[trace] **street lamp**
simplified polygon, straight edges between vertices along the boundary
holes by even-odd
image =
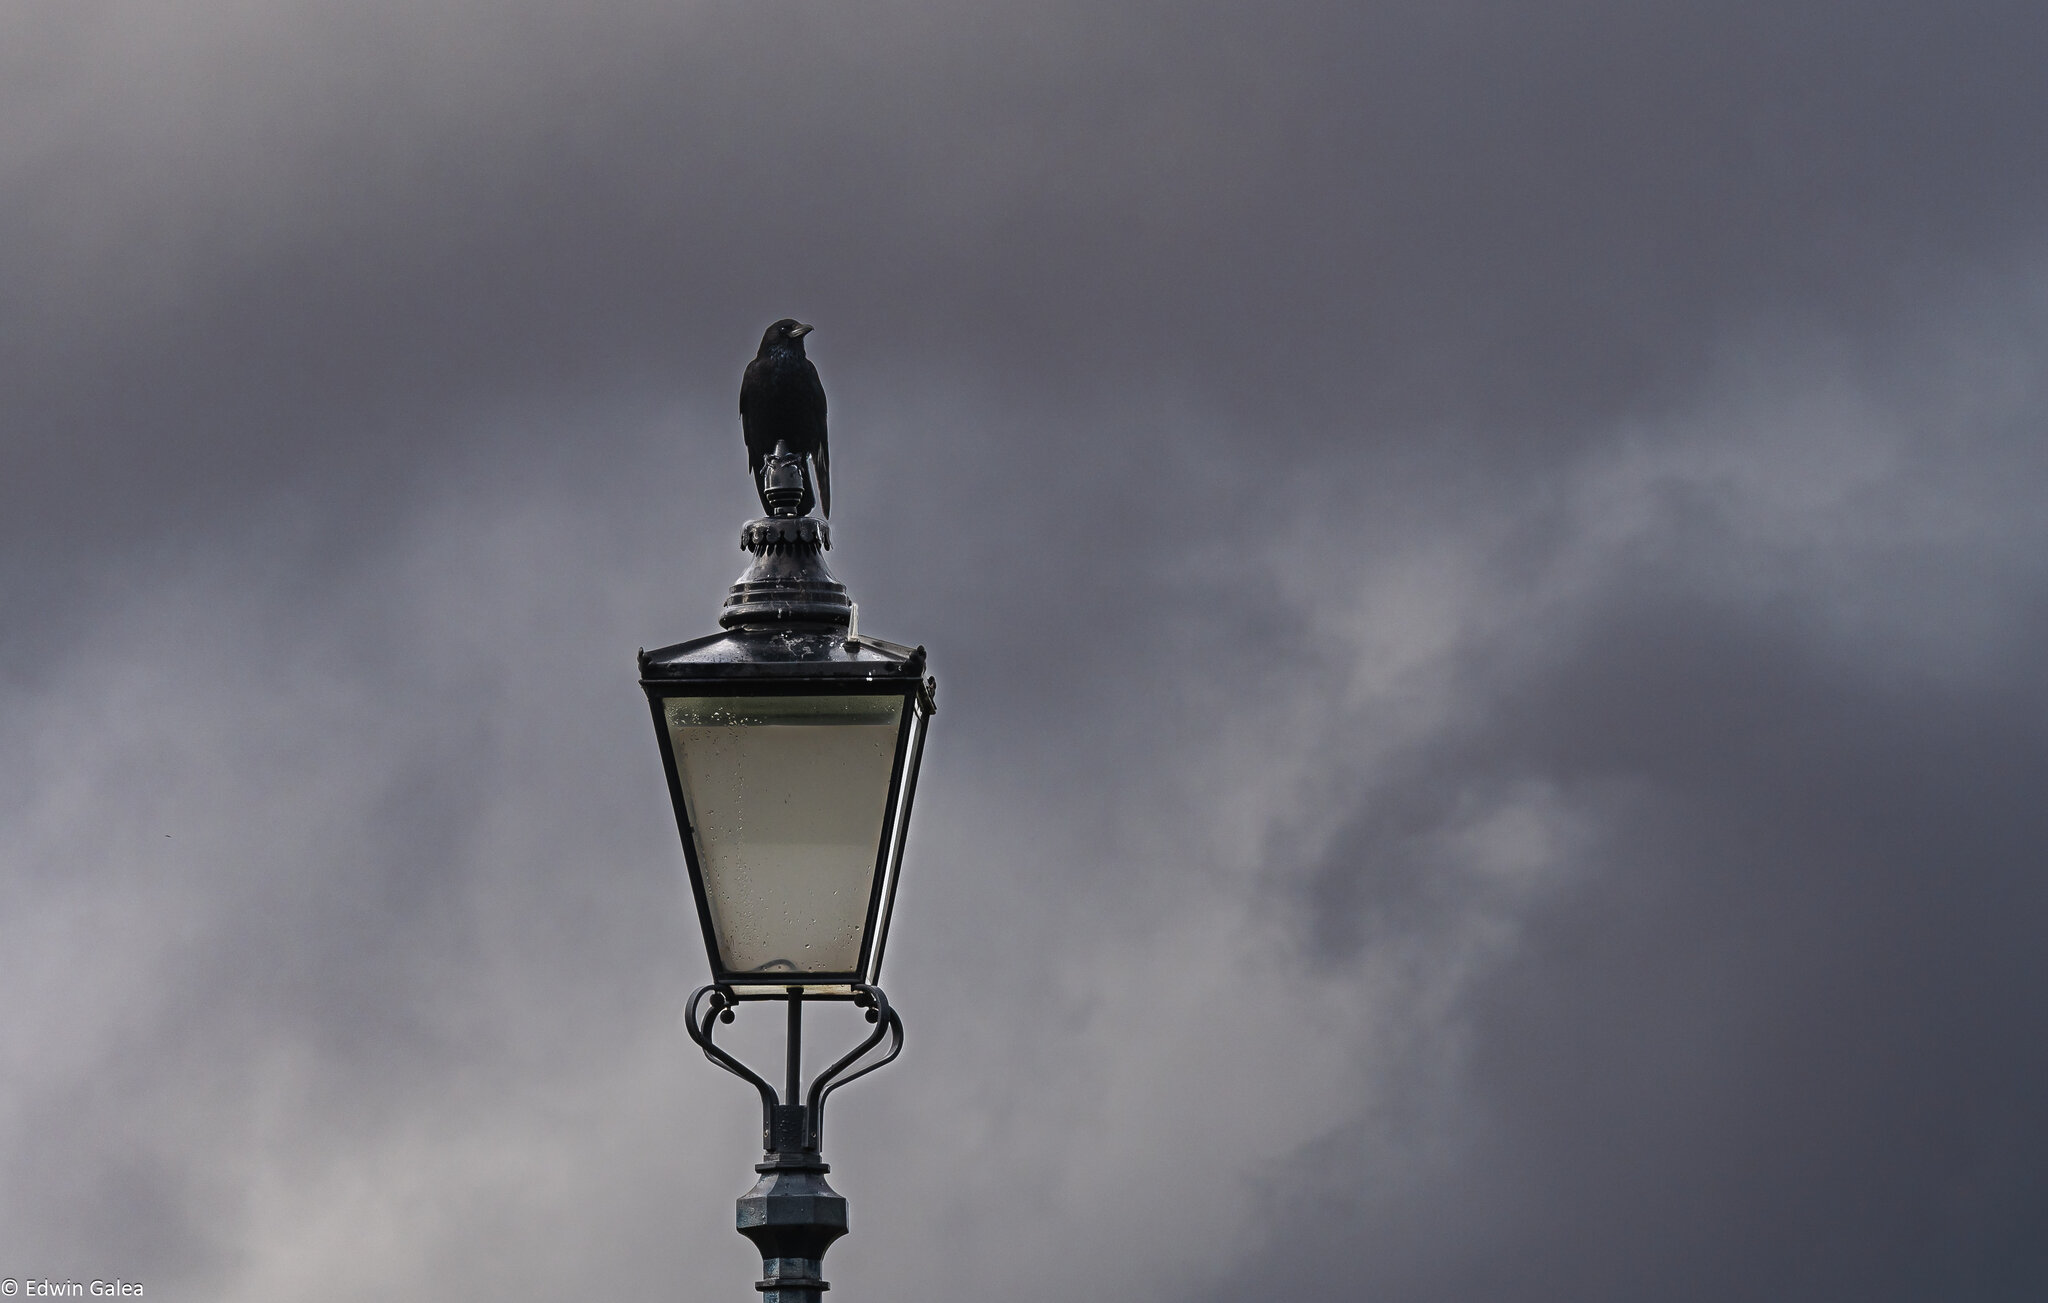
[[[738,1201],[737,1227],[764,1256],[764,1303],[821,1303],[823,1254],[847,1228],[845,1200],[830,1189],[821,1155],[823,1104],[832,1090],[893,1060],[903,1047],[903,1024],[878,985],[922,749],[937,690],[923,650],[859,635],[856,608],[825,565],[829,523],[811,516],[803,459],[780,446],[761,469],[760,487],[771,514],[743,526],[740,545],[755,559],[727,596],[718,633],[639,655],[640,681],[647,697],[714,980],[694,992],[685,1008],[686,1029],[710,1060],[752,1084],[762,1098],[764,1159],[758,1184]],[[713,1041],[715,1028],[746,1003],[783,1000],[787,1033],[783,1092]],[[802,1006],[820,1000],[851,1001],[874,1027],[863,1043],[801,1086]]]

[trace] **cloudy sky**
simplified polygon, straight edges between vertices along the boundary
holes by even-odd
[[[800,315],[833,403],[836,567],[877,635],[930,646],[941,694],[886,980],[912,1038],[901,1063],[838,1096],[828,1151],[855,1225],[826,1263],[836,1299],[1240,1301],[2039,1300],[2048,1277],[2048,12],[2031,3],[1658,3],[782,0],[15,0],[0,23],[0,1276],[141,1280],[152,1297],[223,1303],[747,1298],[760,1264],[730,1220],[757,1153],[754,1097],[693,1052],[676,1019],[704,964],[632,654],[713,629],[752,502],[735,409],[740,370],[769,320]]]

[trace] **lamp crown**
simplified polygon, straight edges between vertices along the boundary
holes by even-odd
[[[745,523],[739,543],[755,560],[731,588],[719,620],[723,627],[846,626],[851,620],[852,602],[845,587],[832,576],[822,554],[830,548],[830,525],[822,519],[791,510]],[[781,493],[794,493],[801,502],[801,482],[796,489],[770,488],[766,491],[773,506]],[[771,478],[777,465],[771,460],[765,480]]]

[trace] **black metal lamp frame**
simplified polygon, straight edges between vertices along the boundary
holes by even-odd
[[[841,659],[800,662],[721,662],[690,659],[708,645],[713,654],[729,654],[734,636],[716,635],[642,657],[643,679],[715,986],[778,996],[787,984],[839,988],[842,996],[878,980],[917,781],[936,685],[925,673],[925,651],[871,639],[857,639],[849,650],[841,638],[811,636],[810,640],[836,652]],[[730,966],[717,941],[696,839],[664,713],[668,700],[680,698],[795,696],[820,697],[836,695],[901,696],[903,709],[889,781],[888,796],[864,920],[857,968],[851,971],[787,973],[740,970]]]
[[[822,1159],[823,1110],[830,1092],[895,1060],[905,1041],[901,1019],[878,986],[855,984],[851,994],[829,994],[792,986],[779,996],[742,995],[719,983],[696,989],[686,1006],[684,1020],[688,1033],[710,1061],[755,1087],[762,1101],[764,1161],[755,1166],[761,1180],[737,1202],[737,1229],[754,1243],[763,1257],[763,1278],[756,1286],[766,1303],[818,1303],[830,1284],[821,1277],[824,1252],[848,1229],[846,1202],[824,1179],[830,1168]],[[718,1022],[732,1023],[740,1002],[780,998],[788,1003],[784,1094],[713,1039]],[[805,1001],[847,1000],[864,1009],[875,1029],[861,1043],[814,1077],[807,1091],[802,1088],[802,1011]],[[889,1046],[880,1057],[860,1063],[887,1038]]]

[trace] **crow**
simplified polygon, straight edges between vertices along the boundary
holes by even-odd
[[[762,476],[765,459],[781,445],[815,470],[815,501],[829,518],[830,500],[825,392],[815,367],[806,357],[803,338],[814,328],[787,317],[772,324],[763,336],[757,356],[745,369],[740,398],[740,409],[750,468],[765,511],[771,513]],[[808,513],[813,503],[812,477],[807,469],[801,513]]]

